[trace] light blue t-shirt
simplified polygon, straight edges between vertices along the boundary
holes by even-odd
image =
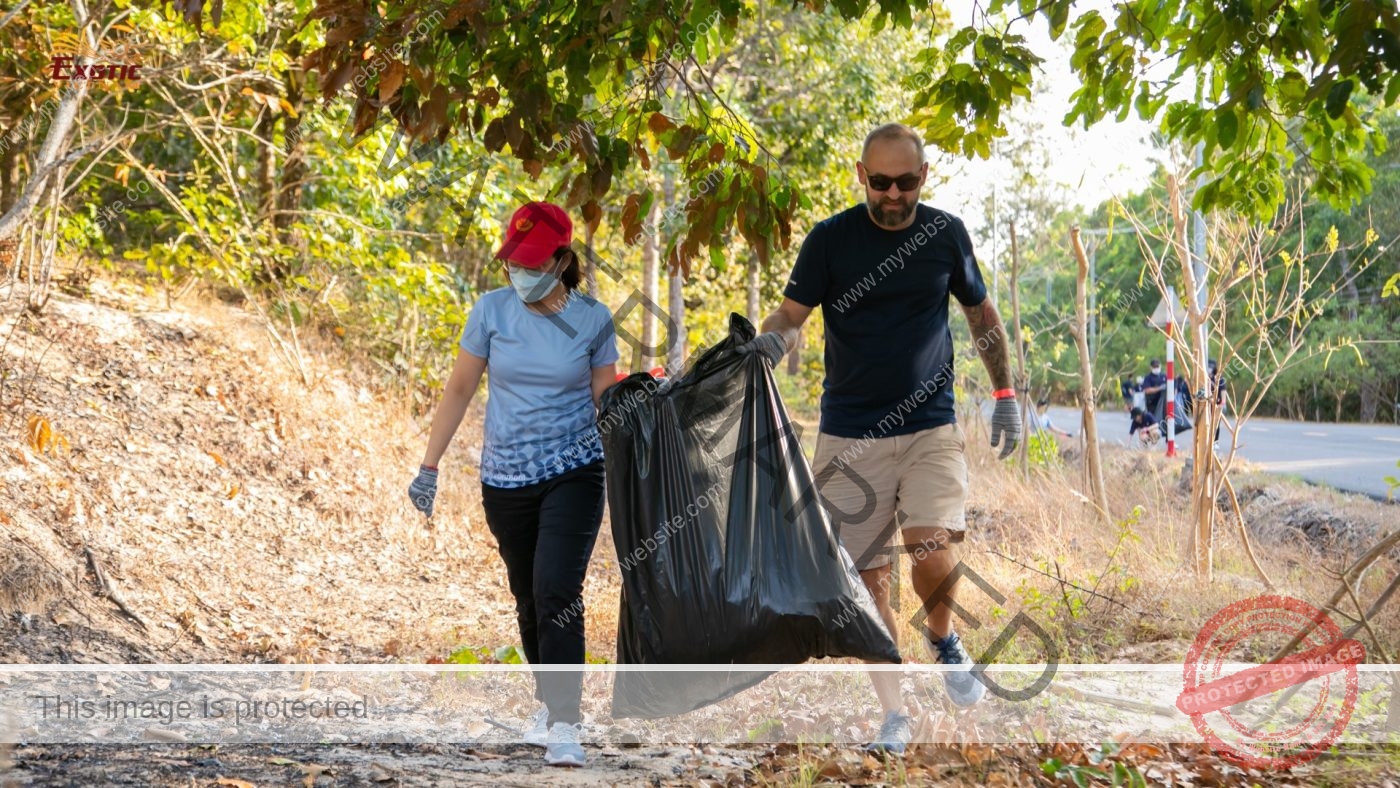
[[[615,363],[619,358],[612,315],[605,306],[590,296],[572,293],[563,311],[546,316],[529,309],[510,286],[482,294],[470,312],[460,343],[461,349],[487,360],[488,392],[481,463],[481,481],[494,487],[515,488],[540,482],[604,458],[591,390],[592,369]]]

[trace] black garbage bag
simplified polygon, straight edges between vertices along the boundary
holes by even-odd
[[[1177,389],[1173,420],[1175,424],[1175,434],[1181,434],[1194,428],[1191,416],[1191,407],[1192,399],[1189,390]],[[1165,438],[1167,429],[1165,422],[1166,395],[1162,394],[1159,399],[1154,415],[1161,425],[1161,434]]]
[[[900,657],[869,595],[822,508],[810,468],[765,362],[757,355],[738,354],[734,348],[754,337],[753,324],[733,313],[728,338],[704,352],[666,395],[658,397],[654,379],[642,372],[626,378],[603,394],[599,419],[607,461],[607,493],[613,535],[623,579],[617,646],[620,664],[796,664],[812,658],[843,657],[898,662]],[[721,700],[763,680],[772,671],[617,671],[612,716],[619,718],[652,718],[683,713]]]

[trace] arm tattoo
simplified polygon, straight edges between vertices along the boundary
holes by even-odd
[[[980,304],[971,307],[963,306],[970,327],[972,338],[991,380],[994,389],[1013,388],[1009,356],[1009,338],[1000,318],[989,297]]]

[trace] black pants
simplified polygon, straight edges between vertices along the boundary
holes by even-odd
[[[585,655],[582,585],[601,522],[605,497],[604,464],[600,461],[523,488],[501,488],[482,484],[483,506],[489,528],[498,541],[500,554],[506,566],[509,586],[515,599],[518,624],[524,653],[531,664],[583,664]],[[579,723],[582,672],[537,671],[535,696],[549,707],[551,725],[556,722]]]

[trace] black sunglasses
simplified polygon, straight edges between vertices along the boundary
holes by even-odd
[[[897,185],[901,192],[913,192],[919,185],[921,178],[920,174],[914,173],[908,173],[895,177],[883,174],[867,173],[867,183],[870,188],[878,192],[887,191],[891,185]]]

